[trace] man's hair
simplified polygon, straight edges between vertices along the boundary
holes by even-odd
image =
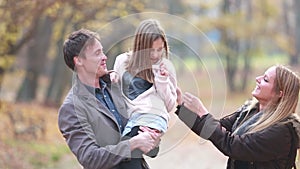
[[[100,38],[98,34],[89,30],[85,29],[81,29],[76,31],[75,31],[68,36],[63,45],[63,49],[64,59],[66,64],[70,69],[74,70],[75,65],[74,61],[74,57],[78,56],[81,57],[85,57],[84,52],[87,46],[92,45],[94,44],[95,40],[100,40]]]

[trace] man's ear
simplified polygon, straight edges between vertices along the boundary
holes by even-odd
[[[82,65],[82,60],[79,56],[75,56],[73,59],[74,64],[80,66]]]

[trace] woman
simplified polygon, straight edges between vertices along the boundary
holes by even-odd
[[[254,99],[245,103],[239,110],[230,115],[218,120],[212,117],[202,103],[198,98],[189,93],[185,93],[182,98],[183,103],[180,111],[178,111],[179,118],[185,123],[190,126],[193,132],[202,137],[209,140],[224,154],[229,157],[227,165],[227,169],[289,169],[295,167],[295,161],[297,150],[299,146],[300,124],[296,114],[296,109],[299,96],[299,78],[294,72],[283,66],[279,65],[270,67],[263,75],[256,78],[256,87],[252,93]]]
[[[116,59],[114,69],[120,76],[120,81],[122,85],[122,94],[129,108],[130,118],[123,132],[124,139],[127,139],[137,135],[140,131],[140,127],[145,126],[150,128],[161,134],[165,133],[167,131],[169,118],[169,112],[174,112],[175,108],[177,104],[176,100],[177,96],[176,91],[177,85],[175,69],[170,60],[168,60],[168,45],[166,36],[164,31],[157,20],[152,19],[148,19],[141,22],[136,31],[134,38],[133,50],[130,52],[121,54]],[[129,161],[122,164],[121,169],[136,169],[139,165],[134,158],[142,158],[142,151],[138,150],[132,153],[133,158]],[[158,152],[158,147],[146,155],[153,157],[156,156]],[[115,81],[114,76],[111,76],[112,80]]]

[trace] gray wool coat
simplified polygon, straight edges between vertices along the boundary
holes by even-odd
[[[117,165],[124,160],[130,158],[131,154],[129,140],[121,141],[121,132],[115,118],[105,106],[91,93],[87,89],[75,75],[73,78],[73,85],[59,110],[58,122],[59,128],[69,147],[81,165],[86,169],[112,169],[117,168]],[[123,122],[126,123],[128,118],[126,105],[122,98],[120,90],[117,84],[110,84],[109,76],[102,79],[104,79],[108,84],[108,88],[116,107],[121,115],[123,116]]]

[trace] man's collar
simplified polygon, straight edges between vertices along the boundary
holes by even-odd
[[[93,87],[85,84],[84,85],[89,92],[93,94],[95,93],[96,88]]]
[[[84,84],[84,85],[90,93],[94,94],[95,92],[99,90],[100,92],[101,90],[100,91],[99,88],[95,88],[95,87]],[[101,78],[99,78],[99,79],[100,89],[105,89],[107,87],[107,83]]]
[[[76,73],[74,73],[72,77],[72,82],[75,88],[74,87],[75,93],[77,93],[79,95],[86,95],[86,92],[84,91],[88,90],[88,92],[94,94],[95,92],[95,87],[87,85],[81,82]],[[109,74],[108,74],[106,75],[105,75],[99,78],[99,82],[101,86],[104,86],[104,84],[101,84],[102,82],[105,83],[106,88],[107,86],[110,87],[111,83]]]
[[[105,75],[100,78],[101,79],[109,86],[111,84],[110,75],[108,74]]]
[[[107,83],[101,78],[99,78],[99,82],[100,86],[101,89],[105,89],[107,87]]]

